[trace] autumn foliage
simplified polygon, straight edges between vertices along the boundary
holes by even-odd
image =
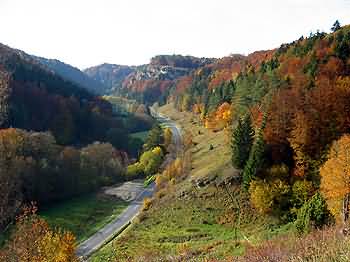
[[[335,217],[339,219],[343,219],[347,220],[349,212],[349,208],[350,180],[350,135],[344,135],[338,140],[332,144],[330,151],[328,160],[324,164],[320,169],[321,181],[321,191],[325,196],[329,207],[332,213]]]
[[[232,122],[232,109],[230,104],[226,102],[222,104],[217,108],[216,112],[209,116],[205,119],[205,127],[209,129],[218,130],[228,127]]]
[[[10,128],[0,130],[0,184],[1,188],[0,193],[0,230],[6,227],[18,212],[21,205],[35,200],[39,205],[50,204],[56,201],[70,198],[77,195],[93,191],[101,187],[124,179],[125,155],[118,151],[110,144],[97,142],[78,149],[73,147],[66,147],[58,145],[54,137],[49,133],[28,132],[23,130]]]
[[[15,232],[12,235],[9,242],[0,252],[0,260],[5,261],[41,262],[77,262],[79,261],[75,254],[76,242],[75,237],[72,233],[58,230],[52,230],[45,221],[36,214],[37,209],[33,206],[25,207],[23,213],[17,219]]]

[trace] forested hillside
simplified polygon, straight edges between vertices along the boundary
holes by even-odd
[[[119,90],[120,89],[125,78],[130,74],[134,72],[138,68],[135,66],[129,66],[109,64],[104,63],[100,65],[88,68],[84,70],[84,73],[88,75],[91,78],[103,84],[107,88],[104,90],[104,94],[118,94]]]
[[[27,130],[42,131],[50,130],[54,135],[59,143],[64,144],[68,144],[76,142],[91,142],[101,135],[101,130],[99,126],[103,125],[107,127],[111,125],[110,117],[112,116],[112,109],[110,104],[99,98],[94,96],[85,89],[70,82],[51,72],[46,70],[33,60],[29,60],[16,51],[5,46],[1,45],[0,50],[1,90],[1,98],[2,110],[0,126],[3,128],[10,127],[22,128]]]
[[[331,33],[317,32],[288,44],[283,44],[279,49],[263,52],[257,52],[245,57],[235,56],[221,59],[214,63],[199,69],[189,76],[183,78],[178,81],[173,92],[169,94],[167,101],[173,101],[179,110],[191,111],[201,115],[203,123],[207,128],[215,130],[233,127],[232,141],[233,153],[233,165],[242,171],[242,178],[245,190],[249,191],[252,205],[263,213],[271,212],[288,221],[292,221],[297,217],[299,208],[309,201],[315,201],[315,193],[321,191],[335,217],[340,219],[339,213],[348,211],[339,209],[340,203],[348,190],[328,181],[330,174],[322,171],[333,156],[328,152],[333,143],[350,130],[349,116],[350,112],[350,26],[341,27],[336,22]],[[324,223],[320,217],[311,219],[317,225]],[[256,134],[249,132],[249,125]],[[345,190],[341,195],[339,190]],[[336,211],[334,205],[339,206]]]
[[[137,70],[125,78],[119,94],[150,104],[157,101],[160,105],[173,102],[179,111],[188,111],[199,115],[205,127],[214,131],[225,129],[232,131],[232,165],[240,171],[244,190],[250,193],[251,204],[262,213],[276,213],[276,216],[289,221],[294,221],[297,217],[300,208],[316,198],[317,192],[321,192],[335,218],[347,210],[334,210],[334,205],[339,206],[343,198],[337,192],[342,189],[336,186],[329,188],[324,183],[329,175],[322,171],[332,156],[329,152],[332,144],[350,131],[349,117],[350,113],[350,26],[341,27],[337,21],[329,33],[318,31],[287,44],[282,44],[278,49],[255,52],[247,56],[233,55],[219,59],[202,59],[178,56],[155,56],[149,65]],[[326,221],[313,221],[318,225]],[[345,190],[342,196],[347,195]]]
[[[130,232],[102,250],[96,258],[110,258],[113,251],[121,252],[125,259],[150,259],[154,258],[186,260],[202,258],[223,261],[274,261],[311,261],[341,261],[349,256],[348,240],[343,238],[349,231],[349,175],[350,121],[350,26],[341,27],[337,20],[328,33],[318,31],[273,50],[255,52],[247,56],[234,55],[213,61],[194,70],[189,74],[180,77],[160,91],[144,96],[150,103],[156,101],[160,104],[169,104],[160,108],[162,113],[167,114],[183,126],[186,141],[191,145],[191,168],[186,172],[179,174],[174,166],[184,160],[182,155],[155,178],[158,192],[147,205],[147,209],[136,224],[134,232]],[[272,241],[263,241],[279,234],[285,234]],[[176,109],[168,109],[173,104]]]
[[[110,89],[105,94],[120,95],[130,99],[136,99],[139,103],[143,103],[149,105],[159,100],[165,99],[176,80],[191,73],[194,70],[212,62],[216,59],[202,58],[198,58],[190,56],[174,55],[160,55],[152,58],[149,64],[138,66],[124,66],[107,64],[103,64],[99,66],[89,68],[83,71],[90,77],[101,82]]]
[[[91,93],[87,89],[62,77],[23,52],[0,44],[0,200],[0,238],[4,230],[8,230],[15,218],[23,208],[31,203],[35,203],[22,218],[23,228],[19,229],[18,234],[30,237],[45,237],[44,232],[52,233],[45,222],[32,216],[36,211],[38,207],[53,205],[58,201],[66,200],[76,196],[94,192],[102,187],[126,180],[126,168],[132,158],[137,158],[142,150],[143,140],[129,136],[133,132],[149,130],[154,122],[143,105],[135,105],[135,112],[128,112],[121,115],[114,111],[111,103],[106,100]],[[62,243],[66,241],[66,245],[74,245],[74,236],[68,235],[69,239],[63,239]],[[43,232],[34,227],[36,222],[42,226]],[[30,230],[37,230],[41,231],[31,236]],[[0,250],[0,261],[3,254]]]

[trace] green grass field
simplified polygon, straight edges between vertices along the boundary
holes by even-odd
[[[143,131],[141,132],[131,133],[130,136],[134,138],[138,138],[142,140],[144,143],[148,135],[149,131]]]
[[[112,197],[103,196],[95,194],[91,194],[86,196],[75,198],[50,207],[39,212],[40,216],[44,218],[52,227],[57,227],[74,232],[78,242],[81,242],[86,239],[112,220],[121,213],[128,203]]]
[[[153,257],[162,258],[166,262],[168,256],[177,257],[188,254],[202,260],[192,260],[201,261],[205,259],[217,259],[221,261],[229,256],[231,257],[242,254],[245,248],[245,243],[253,244],[288,231],[290,229],[276,227],[273,219],[245,214],[236,236],[234,218],[229,198],[225,191],[212,186],[198,191],[194,190],[188,193],[188,197],[182,199],[166,198],[144,214],[141,222],[137,222],[119,237],[105,246],[91,257],[91,262],[112,261],[117,258],[121,261],[149,261]],[[183,257],[182,261],[190,261]]]

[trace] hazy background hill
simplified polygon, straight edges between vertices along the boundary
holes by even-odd
[[[105,93],[107,88],[101,81],[97,81],[91,78],[87,75],[78,69],[70,65],[60,61],[56,59],[49,59],[41,57],[32,56],[33,59],[39,62],[57,74],[64,78],[73,82],[81,87],[85,88],[94,93],[100,95]]]

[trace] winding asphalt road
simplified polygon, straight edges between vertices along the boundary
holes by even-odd
[[[102,247],[106,243],[114,238],[131,224],[133,219],[140,213],[143,204],[143,200],[145,197],[149,197],[153,195],[155,188],[155,184],[153,183],[148,187],[143,190],[117,218],[108,224],[78,246],[76,253],[79,257],[85,260],[93,253]],[[173,121],[151,109],[152,116],[169,128],[171,128],[173,136],[173,142],[176,147],[176,151],[181,150],[182,143],[182,139],[180,130]]]

